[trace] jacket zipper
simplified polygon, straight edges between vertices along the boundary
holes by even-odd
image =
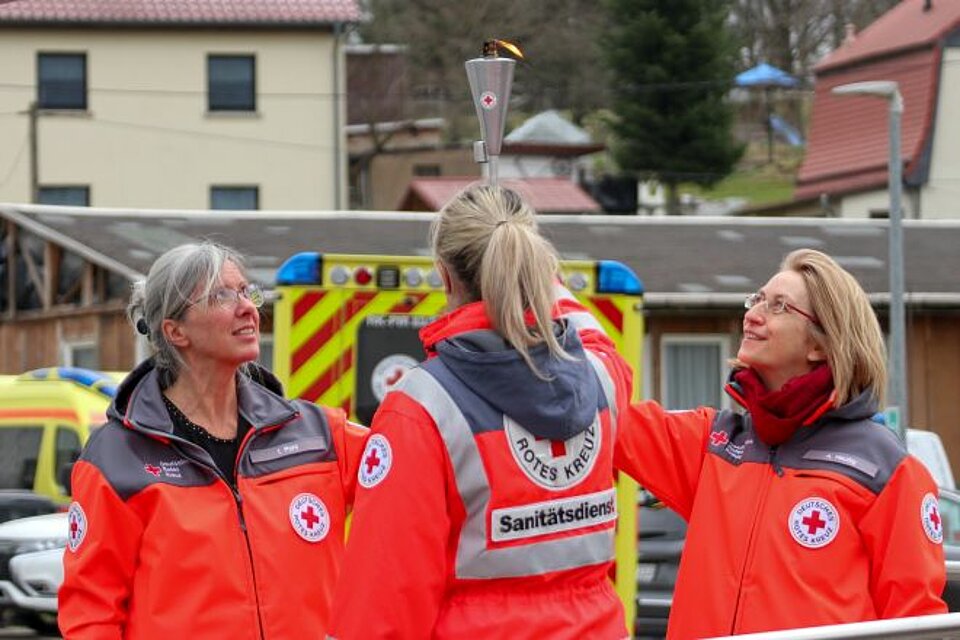
[[[215,470],[220,477],[228,487],[232,494],[236,505],[240,528],[244,538],[250,564],[257,614],[258,623],[261,639],[265,640],[266,636],[264,629],[253,552],[243,510],[243,498],[239,491],[239,485],[238,481],[240,461],[249,445],[258,434],[272,431],[281,427],[287,421],[257,429],[251,428],[238,448],[234,469],[234,484],[230,484],[217,467]]]
[[[234,470],[234,484],[230,484],[217,468],[217,473],[228,487],[232,494],[236,505],[240,528],[244,539],[251,571],[259,631],[261,640],[265,640],[266,636],[263,624],[260,599],[253,554],[243,510],[243,498],[239,491],[238,478],[238,472],[239,462],[250,441],[255,437],[257,430],[251,428],[238,449]]]
[[[736,635],[738,625],[744,581],[746,577],[748,568],[751,563],[761,514],[765,511],[765,503],[768,497],[770,488],[774,480],[774,476],[779,477],[783,477],[783,470],[776,458],[777,446],[770,448],[770,464],[774,475],[769,477],[762,488],[762,493],[757,501],[757,508],[754,514],[742,565],[738,585],[736,602],[734,608],[730,631],[730,635]]]
[[[227,487],[230,492],[236,506],[239,524],[244,540],[250,565],[260,638],[266,640],[266,635],[264,630],[252,548],[250,541],[243,509],[243,498],[238,489],[234,487],[220,471],[216,465],[209,465],[203,460],[182,452],[191,461],[212,470]],[[295,412],[283,421],[259,428],[251,428],[238,448],[234,469],[234,482],[238,480],[239,465],[243,455],[250,443],[257,434],[272,431],[281,427],[291,420],[299,416],[299,412]],[[175,448],[180,449],[183,444],[201,449],[199,445],[171,434],[160,434],[154,436],[131,420],[125,415],[122,419],[123,425],[149,436],[160,438],[174,444]]]

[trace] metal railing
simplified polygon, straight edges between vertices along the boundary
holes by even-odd
[[[946,568],[946,572],[948,580],[956,579],[960,578],[960,561],[954,560],[948,560],[945,562]]]
[[[942,614],[822,626],[724,637],[739,640],[815,640],[838,639],[907,639],[911,640],[934,639],[953,639],[960,640],[960,613]],[[960,561],[946,561],[946,572],[949,580],[960,578]]]
[[[724,637],[739,640],[815,640],[838,639],[908,639],[912,640],[931,639],[960,639],[960,613],[942,614],[822,626]]]

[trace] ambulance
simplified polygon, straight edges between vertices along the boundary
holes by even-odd
[[[344,409],[352,419],[368,425],[386,392],[411,367],[426,358],[417,331],[442,312],[446,304],[441,277],[430,257],[305,253],[291,256],[277,271],[274,310],[274,373],[280,378],[289,396]],[[562,261],[563,284],[592,312],[635,372],[633,396],[639,398],[643,326],[642,311],[643,284],[629,268],[616,261]],[[630,622],[635,618],[637,519],[637,486],[623,474],[618,479],[617,569],[615,583]]]
[[[27,489],[48,497],[58,504],[67,504],[70,500],[69,473],[92,429],[104,423],[106,410],[115,393],[118,374],[112,375],[75,367],[53,367],[35,370],[0,380],[0,489]]]

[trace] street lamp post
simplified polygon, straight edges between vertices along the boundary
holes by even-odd
[[[900,147],[901,121],[904,105],[897,81],[868,81],[841,85],[833,88],[832,93],[840,95],[861,95],[881,97],[889,102],[889,149],[888,172],[889,214],[889,259],[890,312],[890,351],[891,377],[890,384],[894,413],[897,417],[896,424],[892,425],[902,439],[905,434],[905,429],[909,422],[906,374],[905,321],[904,301],[902,212],[901,208],[902,166]]]

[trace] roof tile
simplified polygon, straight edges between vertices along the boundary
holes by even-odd
[[[901,155],[905,164],[904,175],[908,175],[918,168],[925,141],[930,135],[935,108],[940,52],[939,48],[924,48],[896,56],[828,72],[818,72],[806,156],[799,172],[794,197],[798,199],[817,196],[821,193],[837,193],[881,187],[886,183],[889,151],[889,108],[886,102],[873,97],[837,96],[830,93],[833,87],[847,83],[871,80],[893,80],[898,82],[905,106],[901,127]]]
[[[360,9],[356,0],[16,0],[5,2],[0,1],[0,24],[36,23],[65,24],[277,24],[310,25],[357,21],[360,17]]]
[[[535,210],[542,213],[598,213],[602,210],[598,203],[579,187],[567,179],[553,178],[529,178],[525,179],[505,179],[501,181],[502,186],[513,189],[526,199]],[[401,205],[417,206],[421,204],[431,211],[437,211],[463,189],[479,181],[473,177],[416,178],[411,183]]]
[[[824,58],[815,68],[816,73],[886,54],[916,47],[932,45],[945,35],[960,26],[960,3],[956,0],[932,0],[930,11],[924,11],[924,0],[904,0],[867,27],[851,41]]]

